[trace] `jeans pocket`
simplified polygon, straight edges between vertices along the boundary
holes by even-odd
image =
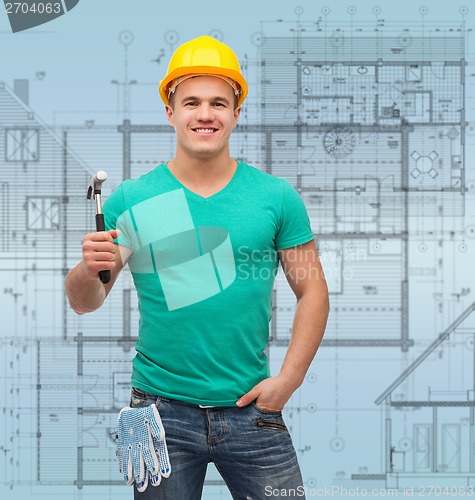
[[[288,432],[288,430],[282,416],[282,411],[273,411],[265,409],[260,407],[253,401],[251,404],[257,413],[259,415],[255,421],[255,425],[260,428],[265,428],[278,430]]]
[[[266,409],[259,407],[254,401],[250,404],[260,413],[266,415],[275,415],[279,416],[283,413],[280,410],[276,411],[274,411]]]

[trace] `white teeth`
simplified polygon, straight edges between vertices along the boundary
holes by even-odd
[[[201,133],[211,133],[215,130],[211,129],[205,129],[199,128],[201,129],[196,129],[195,128],[196,132]]]

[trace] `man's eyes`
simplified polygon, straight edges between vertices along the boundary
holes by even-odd
[[[185,107],[193,107],[198,105],[199,103],[195,101],[189,101],[184,104]],[[212,101],[211,106],[216,107],[225,107],[225,104],[221,102],[213,102]]]

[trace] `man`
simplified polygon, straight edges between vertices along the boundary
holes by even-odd
[[[186,500],[200,499],[208,462],[213,462],[236,499],[261,499],[273,495],[289,497],[304,489],[295,451],[281,413],[288,399],[302,383],[323,336],[329,308],[327,289],[304,204],[291,185],[230,157],[229,137],[237,122],[248,89],[235,54],[229,47],[210,37],[200,37],[184,44],[174,52],[160,90],[169,123],[176,131],[176,156],[137,180],[125,180],[107,200],[103,209],[109,231],[85,235],[82,260],[67,276],[66,287],[71,307],[79,314],[94,311],[103,304],[125,262],[129,265],[137,291],[141,319],[132,374],[132,394],[130,406],[122,410],[119,420],[119,460],[129,485],[135,481],[135,498]],[[270,377],[265,349],[268,341],[272,289],[279,260],[297,302],[290,343],[279,374]],[[104,286],[96,277],[100,270],[111,270],[111,281]],[[159,487],[146,488],[149,481]]]

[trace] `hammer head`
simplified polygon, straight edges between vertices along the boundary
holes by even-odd
[[[96,194],[100,194],[102,184],[107,178],[107,173],[104,171],[98,171],[97,173],[92,176],[90,182],[88,186],[87,197],[87,199],[91,199],[93,193]]]

